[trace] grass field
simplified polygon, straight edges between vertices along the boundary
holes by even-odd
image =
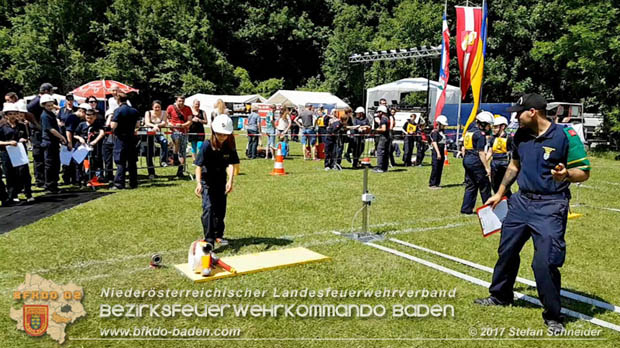
[[[331,257],[331,261],[259,273],[195,285],[180,275],[171,265],[186,262],[187,246],[202,234],[200,200],[193,195],[194,182],[169,180],[175,169],[157,169],[161,177],[150,183],[143,176],[140,189],[123,191],[90,202],[0,236],[0,286],[2,290],[0,316],[0,347],[59,346],[47,336],[33,338],[15,329],[15,322],[8,317],[9,307],[18,307],[11,299],[12,291],[24,280],[25,273],[36,273],[57,283],[73,282],[85,289],[84,305],[88,314],[68,327],[66,347],[191,347],[202,345],[216,347],[249,346],[264,347],[322,346],[373,347],[377,346],[546,347],[561,345],[565,347],[612,347],[620,345],[620,333],[604,328],[597,341],[579,341],[563,339],[510,339],[506,333],[496,339],[480,337],[480,331],[489,328],[543,329],[541,309],[523,302],[509,308],[482,308],[471,303],[475,298],[487,295],[487,289],[335,234],[330,231],[347,232],[360,227],[361,219],[351,220],[361,204],[362,171],[323,172],[322,162],[304,161],[298,143],[291,143],[292,155],[284,164],[289,177],[273,177],[269,175],[274,163],[265,159],[249,161],[241,154],[241,172],[229,197],[226,235],[232,243],[219,251],[223,256],[302,246]],[[460,160],[451,158],[442,180],[445,189],[434,191],[427,189],[430,170],[428,157],[422,168],[397,167],[385,174],[370,173],[369,188],[378,199],[371,207],[370,219],[373,231],[491,267],[496,261],[499,234],[483,239],[477,218],[458,214],[463,194],[463,170]],[[568,222],[566,263],[562,269],[563,287],[614,304],[620,304],[620,259],[617,255],[620,212],[601,208],[620,208],[620,162],[594,157],[591,180],[580,187],[573,187],[573,210],[585,216]],[[188,304],[219,303],[242,304],[320,304],[331,303],[385,305],[389,312],[384,318],[237,318],[231,315],[221,318],[99,318],[99,305],[126,303],[154,304],[177,303]],[[415,298],[293,299],[273,298],[270,294],[275,289],[346,289],[350,290],[417,289],[457,289],[456,298]],[[176,340],[101,340],[101,330],[108,328],[133,328],[143,326],[174,328],[240,328],[241,336],[210,341]],[[102,288],[150,290],[171,289],[249,289],[269,290],[264,298],[166,299],[110,299],[100,297]],[[454,305],[456,316],[445,318],[392,318],[389,309],[396,304]],[[377,243],[488,281],[491,274],[387,241]],[[564,306],[619,325],[620,315],[568,300]],[[520,277],[534,279],[530,266],[533,250],[529,241],[522,253]],[[167,267],[157,270],[148,269],[150,255],[160,252]],[[598,328],[588,322],[570,320],[567,329]],[[517,283],[517,291],[537,297],[536,289]],[[478,330],[478,334],[470,335],[471,328]]]

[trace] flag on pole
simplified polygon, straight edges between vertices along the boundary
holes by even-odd
[[[486,44],[488,29],[487,6],[486,1],[483,0],[482,13],[480,29],[480,35],[478,39],[477,49],[471,70],[471,81],[472,93],[474,101],[474,105],[471,113],[465,126],[466,131],[475,118],[480,104],[482,82],[483,78],[484,60],[486,52]]]
[[[440,115],[442,111],[445,104],[447,85],[448,87],[449,73],[449,64],[450,60],[449,51],[450,46],[449,41],[450,36],[448,27],[446,10],[444,10],[443,18],[442,31],[442,50],[441,63],[439,75],[440,87],[441,91],[437,96],[435,112],[435,119]]]
[[[456,6],[457,23],[456,44],[460,72],[461,84],[461,95],[464,100],[471,83],[471,68],[478,52],[477,47],[479,42],[482,13],[481,7],[468,7]]]

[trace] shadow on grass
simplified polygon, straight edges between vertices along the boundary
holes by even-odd
[[[456,187],[460,187],[464,186],[464,183],[460,183],[458,184],[453,184],[441,185],[442,188],[449,188]]]
[[[270,250],[269,249],[274,246],[284,246],[293,243],[293,241],[289,239],[272,238],[256,237],[246,237],[248,238],[232,239],[228,239],[229,243],[227,246],[222,246],[216,249],[217,252],[221,252],[231,250],[237,254],[243,247],[253,245],[265,245],[262,251]]]
[[[569,309],[592,317],[596,317],[596,315],[610,312],[610,311],[596,306],[562,296],[561,300],[563,308]],[[562,289],[585,297],[586,297],[603,302],[609,303],[608,301],[598,296],[588,293],[567,288]],[[518,300],[512,305],[518,307],[529,308],[541,310],[541,307],[538,306],[523,300]],[[526,289],[529,290],[536,291],[536,288],[532,286],[521,286],[515,287],[515,291],[521,292]],[[565,322],[575,322],[581,320],[577,318],[565,316]]]

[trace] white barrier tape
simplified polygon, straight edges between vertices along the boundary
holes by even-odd
[[[393,238],[390,238],[389,240],[404,246],[410,247],[422,251],[453,261],[469,266],[473,268],[493,274],[493,268],[481,265],[476,263],[439,252],[413,244]],[[620,307],[616,306],[612,304],[594,299],[565,290],[561,290],[560,295],[581,302],[618,313],[620,313]],[[536,287],[536,282],[521,277],[517,277],[516,280],[521,283],[525,284],[529,286]]]
[[[410,260],[451,275],[478,285],[488,288],[490,283],[480,279],[461,273],[426,260],[389,248],[369,242],[364,244],[375,248]],[[620,326],[615,324],[591,317],[582,313],[563,308],[562,307],[561,313],[572,317],[584,320],[596,325],[620,332]],[[518,292],[514,292],[514,294],[517,299],[529,302],[538,306],[542,306],[541,302],[536,298]]]

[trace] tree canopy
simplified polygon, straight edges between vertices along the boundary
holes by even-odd
[[[349,64],[348,57],[353,53],[440,44],[444,1],[400,0],[290,0],[277,1],[257,0],[83,0],[78,2],[65,0],[2,0],[0,6],[0,86],[3,91],[15,90],[23,94],[35,93],[41,82],[51,81],[64,92],[95,79],[115,79],[141,89],[140,99],[145,102],[154,98],[166,100],[179,93],[260,93],[267,96],[279,88],[329,91],[356,104],[361,103],[364,88],[402,78],[422,76],[437,79],[440,59],[426,59],[354,65]],[[613,67],[620,65],[620,9],[617,3],[603,0],[489,0],[489,34],[483,90],[483,102],[510,102],[521,93],[535,91],[544,95],[550,100],[583,102],[590,111],[601,111],[608,115],[615,129],[620,131],[620,75],[613,72]],[[451,84],[458,85],[459,76],[454,41],[456,22],[454,6],[463,2],[447,1],[447,8],[452,40]]]

